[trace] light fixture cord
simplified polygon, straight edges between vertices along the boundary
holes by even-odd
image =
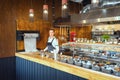
[[[45,5],[46,4],[46,0],[44,0]]]
[[[33,8],[32,1],[32,0],[31,1],[31,8]]]

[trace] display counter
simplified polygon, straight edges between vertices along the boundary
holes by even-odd
[[[42,57],[38,54],[40,53],[38,52],[34,53],[24,53],[26,54],[21,53],[17,53],[15,54],[16,56],[17,57],[28,61],[35,62],[35,63],[50,67],[51,68],[55,68],[53,69],[59,70],[63,72],[68,72],[66,73],[70,74],[80,77],[90,80],[120,80],[120,77],[119,77],[112,75],[107,74],[100,72],[88,69],[81,67],[76,66],[69,64],[54,60],[51,58]],[[81,80],[83,79],[78,79]],[[58,80],[60,80],[59,78]]]
[[[115,44],[117,45],[113,44],[109,44],[97,43],[81,43],[71,42],[67,42],[69,43],[65,43],[61,46],[64,47],[72,48],[70,47],[75,48],[84,48],[92,50],[92,49],[97,50],[109,51],[120,52],[120,44]]]

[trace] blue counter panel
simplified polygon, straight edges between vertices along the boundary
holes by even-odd
[[[30,61],[17,57],[16,58],[16,80],[86,80],[86,79],[73,75],[59,70],[46,66],[40,64]]]
[[[0,58],[0,80],[16,80],[16,72],[15,69],[16,71],[15,67],[16,63],[15,65],[15,57],[8,57],[6,58]]]

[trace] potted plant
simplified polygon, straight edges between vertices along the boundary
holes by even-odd
[[[103,41],[104,42],[108,41],[110,38],[111,37],[107,34],[103,34],[101,37]]]

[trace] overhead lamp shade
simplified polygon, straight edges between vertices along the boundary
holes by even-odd
[[[93,6],[94,7],[98,7],[99,1],[100,0],[91,0],[91,2]]]
[[[48,5],[44,4],[46,5],[43,5],[43,9],[49,10],[48,9]]]
[[[62,0],[62,5],[67,3],[67,0]]]
[[[32,17],[34,16],[34,10],[33,9],[29,9],[29,16]]]
[[[69,0],[62,0],[62,8],[60,9],[62,9],[61,13],[62,11],[61,15],[62,13],[62,17],[67,17],[68,15],[68,8],[67,1]]]
[[[44,4],[43,7],[43,20],[48,20],[48,5]]]
[[[34,13],[34,10],[33,9],[29,9],[29,13]]]

